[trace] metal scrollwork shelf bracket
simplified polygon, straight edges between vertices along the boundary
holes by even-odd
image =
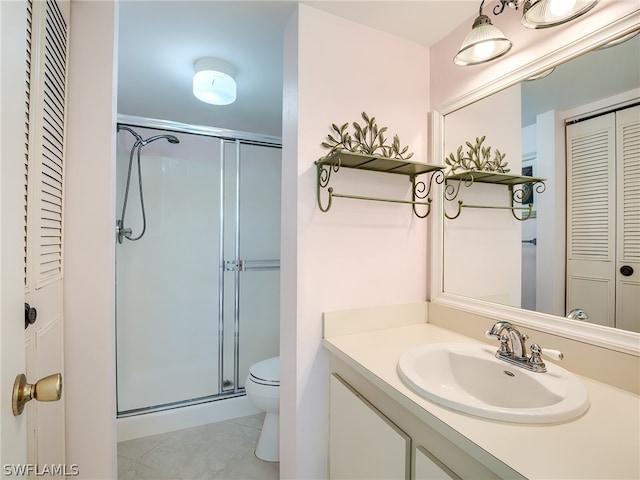
[[[432,200],[430,196],[433,184],[443,184],[445,179],[443,171],[444,166],[431,165],[402,159],[396,159],[348,152],[337,152],[315,162],[317,171],[317,201],[319,209],[323,212],[327,212],[332,206],[334,198],[343,198],[392,203],[411,204],[415,215],[419,218],[425,218],[430,214]],[[356,169],[407,175],[412,185],[412,192],[413,200],[404,200],[346,194],[336,193],[333,188],[328,186],[330,182],[332,174],[338,172],[342,167]],[[417,181],[416,177],[424,173],[430,173],[429,182]],[[327,189],[328,197],[326,203],[323,203],[323,189]],[[427,207],[425,213],[420,213],[421,207]]]
[[[527,196],[534,191],[540,194],[546,190],[545,179],[532,177],[510,175],[501,173],[480,171],[471,171],[447,176],[446,181],[452,180],[456,183],[446,183],[444,190],[444,198],[448,201],[454,201],[458,197],[462,185],[469,187],[475,182],[496,184],[508,186],[510,202],[509,206],[474,205],[465,203],[461,200],[457,200],[457,211],[453,214],[444,213],[445,217],[452,220],[459,217],[463,208],[492,209],[510,210],[514,218],[519,221],[525,221],[532,217],[533,211],[533,203],[529,202],[525,207],[523,203]],[[519,210],[523,214],[518,217]],[[520,184],[520,188],[513,187]]]

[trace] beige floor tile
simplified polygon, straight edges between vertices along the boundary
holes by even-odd
[[[119,480],[162,480],[166,479],[197,480],[227,479],[231,480],[274,479],[279,478],[279,464],[275,462],[265,462],[255,457],[254,451],[263,421],[264,415],[254,415],[241,418],[123,442],[118,444],[118,463]]]

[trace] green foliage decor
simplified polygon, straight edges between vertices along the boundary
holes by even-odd
[[[327,141],[322,142],[322,146],[330,150],[325,158],[337,152],[344,151],[354,153],[406,160],[410,159],[414,153],[407,153],[408,147],[401,147],[400,141],[398,135],[393,136],[393,141],[391,145],[386,145],[387,140],[383,134],[389,129],[386,127],[378,128],[375,117],[371,117],[362,111],[362,117],[365,123],[361,126],[358,122],[352,122],[353,130],[353,136],[348,130],[349,123],[345,123],[340,128],[336,124],[332,124],[332,131],[327,137]]]
[[[476,138],[475,146],[467,141],[465,145],[469,148],[463,153],[463,145],[460,145],[454,157],[454,153],[450,153],[448,157],[445,157],[445,164],[450,167],[450,172],[454,175],[458,170],[465,171],[486,171],[502,173],[507,173],[511,170],[507,168],[508,162],[504,161],[506,154],[502,154],[497,148],[492,161],[491,154],[492,147],[488,146],[483,146],[486,136]]]

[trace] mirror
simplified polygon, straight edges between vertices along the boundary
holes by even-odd
[[[521,309],[545,315],[525,315],[534,320],[550,321],[550,315],[564,318],[575,305],[571,305],[565,294],[571,281],[571,266],[567,267],[567,252],[571,247],[567,242],[567,217],[567,184],[572,174],[567,174],[564,124],[640,103],[640,36],[636,30],[626,41],[606,48],[601,47],[571,59],[551,69],[541,68],[547,75],[536,80],[530,79],[507,87],[459,108],[445,113],[442,123],[443,157],[456,152],[460,145],[467,151],[466,141],[475,144],[478,137],[485,136],[483,146],[505,153],[510,175],[526,175],[545,178],[545,190],[513,205],[526,209],[510,212],[511,198],[508,186],[480,183],[469,184],[447,180],[445,198],[448,189],[460,189],[455,199],[443,202],[444,215],[455,219],[444,218],[442,237],[442,292],[481,305],[508,306],[503,312]],[[600,311],[593,312],[588,322],[604,326],[617,327],[640,333],[640,320],[625,323],[617,320],[613,304],[613,318],[605,318]],[[531,219],[518,221],[527,211],[531,202]],[[633,290],[631,300],[637,309],[638,290]],[[458,208],[458,201],[475,208]]]

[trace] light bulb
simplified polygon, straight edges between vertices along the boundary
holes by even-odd
[[[487,42],[482,42],[478,44],[473,47],[474,52],[473,55],[475,58],[482,59],[490,58],[495,51],[495,46],[494,42],[490,41],[485,41]]]
[[[574,7],[576,3],[576,0],[551,0],[549,5],[549,9],[552,14],[559,17],[563,16],[570,12]]]

